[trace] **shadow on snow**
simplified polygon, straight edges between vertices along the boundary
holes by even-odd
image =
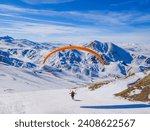
[[[80,106],[80,108],[85,108],[98,109],[126,109],[139,108],[149,108],[150,106],[150,104],[128,104],[124,105],[111,105],[97,106]]]

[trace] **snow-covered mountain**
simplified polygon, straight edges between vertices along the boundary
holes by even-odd
[[[106,66],[102,66],[102,64],[98,61],[96,57],[89,53],[76,50],[71,50],[61,51],[56,53],[51,57],[49,58],[48,62],[44,65],[41,64],[46,54],[52,50],[63,45],[59,44],[45,43],[40,43],[34,42],[24,39],[15,39],[9,36],[3,36],[5,37],[0,37],[0,62],[4,63],[8,65],[17,67],[21,68],[25,68],[33,70],[37,70],[49,72],[56,75],[57,74],[62,73],[62,71],[73,75],[74,77],[85,80],[85,78],[94,79],[96,79],[100,77],[102,78],[117,77],[122,77],[128,74],[129,73],[133,73],[141,71],[143,71],[150,68],[150,57],[142,54],[138,54],[129,48],[130,49],[124,49],[112,43],[104,43],[97,41],[93,41],[82,46],[84,46],[92,49],[101,55],[101,56],[107,64]]]

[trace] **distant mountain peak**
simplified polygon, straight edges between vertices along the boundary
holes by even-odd
[[[129,52],[128,52],[122,48],[113,43],[103,42],[105,43],[101,42],[100,42],[96,40],[88,44],[86,44],[86,47],[91,48],[97,52],[104,57],[104,59],[108,62],[125,61],[123,62],[130,64],[133,59]]]
[[[15,39],[7,35],[6,36],[0,37],[0,41],[1,39],[8,40],[13,40]]]

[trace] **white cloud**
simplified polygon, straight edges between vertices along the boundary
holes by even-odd
[[[67,25],[70,21],[70,24],[73,20],[75,25],[76,23],[81,22],[83,23],[83,26],[85,22],[91,24],[91,23],[95,25],[107,26],[108,27],[113,26],[117,27],[118,26],[127,26],[125,27],[130,26],[130,24],[146,22],[150,21],[150,15],[148,14],[142,14],[139,12],[108,12],[90,11],[85,12],[73,11],[62,11],[44,10],[39,10],[35,9],[23,8],[15,6],[10,5],[0,4],[0,13],[2,14],[9,15],[13,14],[14,18],[16,16],[14,15],[21,16],[22,14],[26,14],[27,15],[26,17],[34,18],[34,15],[39,16],[46,16],[50,18],[51,17],[55,17],[60,18],[64,20],[67,19]],[[62,20],[58,21],[61,22],[61,21]],[[28,16],[29,15],[31,16]]]
[[[63,25],[51,24],[47,24],[37,23],[27,22],[11,21],[7,20],[2,22],[4,23],[2,24],[9,25],[9,28],[8,26],[4,27],[0,27],[0,29],[7,30],[13,30],[19,32],[30,33],[34,35],[39,34],[52,35],[50,34],[54,35],[53,34],[57,35],[61,35],[64,36],[62,35],[74,34],[78,34],[80,32],[84,32],[88,33],[88,31],[92,32],[94,32],[89,29],[70,26],[66,25],[68,26]]]
[[[24,2],[30,4],[56,4],[69,2],[76,1],[74,0],[21,0]]]
[[[150,22],[150,14],[146,14],[148,15],[142,15],[136,18],[135,21],[136,22]]]
[[[93,28],[83,28],[79,27],[67,26],[53,24],[49,24],[33,23],[29,22],[9,21],[3,21],[3,24],[7,25],[5,26],[7,27],[1,27],[0,25],[1,34],[6,35],[10,35],[17,38],[25,38],[30,39],[34,41],[41,41],[39,42],[47,41],[68,42],[66,43],[75,42],[82,42],[89,41],[97,37],[92,37],[101,32]],[[7,24],[8,25],[10,26],[8,28]]]
[[[35,41],[43,42],[47,41],[52,42],[58,42],[73,43],[78,44],[76,43],[90,42],[88,41],[98,40],[103,42],[105,41],[110,42],[121,43],[119,42],[130,43],[145,43],[150,44],[150,38],[149,36],[150,30],[136,30],[133,32],[122,33],[108,32],[108,30],[100,28],[102,29],[100,30],[93,27],[86,28],[67,26],[52,24],[48,24],[34,23],[28,22],[10,21],[4,21],[6,22],[2,24],[8,25],[6,24],[12,24],[8,27],[9,26],[4,27],[0,27],[1,33],[0,35],[9,35],[18,38],[24,38],[29,39]]]
[[[142,14],[139,12],[109,12],[89,11],[85,12],[73,11],[64,11],[42,10],[32,9],[17,7],[16,6],[0,4],[0,25],[1,35],[11,35],[17,38],[25,38],[30,39],[36,41],[52,41],[75,42],[83,42],[93,40],[95,39],[103,41],[111,41],[115,42],[118,41],[129,42],[133,42],[148,43],[150,40],[149,33],[150,35],[150,28],[148,27],[143,28],[131,26],[135,23],[149,22],[150,18],[149,14]],[[57,18],[58,20],[53,19],[53,17]]]
[[[20,8],[15,6],[3,4],[0,4],[0,11],[9,12],[7,11],[12,11],[21,12],[25,12],[26,9],[24,8]]]

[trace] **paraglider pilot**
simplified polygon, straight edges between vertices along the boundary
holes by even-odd
[[[74,99],[74,95],[75,97],[76,92],[72,90],[70,93],[69,93],[72,99],[73,101]]]

